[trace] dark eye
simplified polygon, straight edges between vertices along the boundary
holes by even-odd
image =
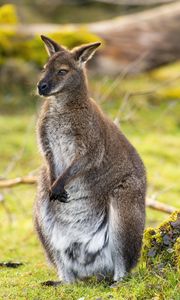
[[[58,71],[58,75],[66,75],[68,72],[69,71],[65,69],[61,69]]]

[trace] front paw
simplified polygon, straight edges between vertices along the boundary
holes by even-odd
[[[69,198],[68,194],[65,189],[56,189],[52,188],[49,193],[50,201],[58,200],[58,201],[66,203],[69,202],[68,199]]]

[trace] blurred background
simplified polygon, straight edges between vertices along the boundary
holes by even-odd
[[[180,162],[179,158],[180,146],[180,16],[180,1],[156,0],[106,0],[82,1],[44,0],[4,1],[0,0],[0,135],[1,139],[0,148],[0,232],[1,236],[0,245],[3,255],[9,259],[19,255],[31,246],[38,248],[32,224],[32,210],[36,188],[36,177],[42,161],[37,149],[35,127],[37,117],[42,101],[36,94],[36,84],[41,70],[47,59],[43,44],[39,36],[43,33],[70,48],[85,43],[96,41],[102,41],[101,48],[88,65],[89,88],[92,96],[109,116],[113,120],[119,125],[128,138],[137,149],[144,161],[147,171],[148,183],[147,206],[147,226],[155,226],[168,217],[168,213],[180,207],[179,197],[180,193]]]

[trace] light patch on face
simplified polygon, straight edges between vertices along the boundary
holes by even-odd
[[[59,86],[55,86],[57,87],[51,89],[49,96],[53,95],[59,92],[60,87]]]
[[[60,69],[66,70],[69,71],[69,66],[64,64],[62,64],[61,66],[60,64]]]
[[[69,65],[65,64],[63,64],[57,61],[56,63],[55,61],[55,66],[54,64],[56,71],[57,69],[57,71],[62,69],[65,70],[69,71],[70,69]]]

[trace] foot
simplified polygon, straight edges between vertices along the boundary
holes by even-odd
[[[63,284],[62,281],[53,281],[49,280],[51,281],[46,281],[41,283],[42,286],[51,286],[55,287],[59,286]]]

